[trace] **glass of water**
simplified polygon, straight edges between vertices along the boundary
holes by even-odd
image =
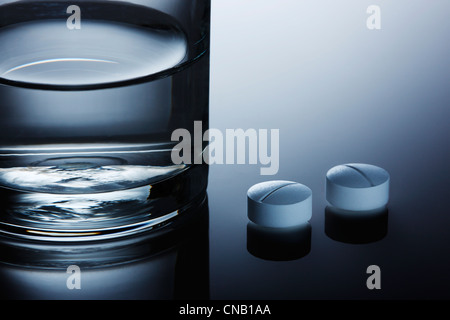
[[[0,233],[24,238],[63,241],[106,239],[161,227],[173,221],[186,210],[205,201],[208,169],[206,164],[177,164],[171,159],[174,148],[179,142],[172,139],[173,131],[181,128],[193,133],[195,123],[201,122],[203,131],[208,129],[210,0],[182,0],[84,1],[34,0],[18,1],[9,0],[0,2]]]

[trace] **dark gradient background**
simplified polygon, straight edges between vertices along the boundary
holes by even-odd
[[[449,1],[445,0],[428,1],[424,0],[316,0],[212,0],[211,86],[210,127],[220,129],[280,129],[280,170],[275,176],[260,176],[260,165],[211,165],[208,192],[209,210],[209,235],[202,237],[205,229],[191,231],[201,236],[192,240],[181,240],[181,246],[162,250],[163,254],[136,264],[130,263],[102,270],[87,271],[82,290],[67,292],[64,269],[57,275],[49,271],[5,266],[0,269],[2,298],[121,298],[166,299],[171,297],[225,299],[450,299],[450,277],[449,142],[450,94]],[[391,196],[387,213],[373,221],[350,221],[336,217],[326,209],[325,190],[325,173],[333,166],[351,162],[369,163],[385,168],[391,174]],[[313,215],[310,225],[300,230],[264,232],[248,224],[246,192],[255,183],[273,179],[293,180],[309,186],[313,192]],[[374,4],[381,6],[382,30],[367,30],[367,7]],[[368,265],[378,265],[381,269],[381,290],[367,290]],[[131,252],[118,250],[126,259]],[[90,292],[89,282],[97,285]]]
[[[210,210],[210,286],[212,299],[407,299],[450,298],[450,213],[448,200],[450,196],[450,125],[450,25],[448,1],[367,1],[363,0],[317,1],[213,0],[212,26],[211,128],[280,128],[280,170],[276,176],[259,176],[259,166],[233,165],[211,165],[209,190]],[[272,179],[292,180],[308,185],[313,191],[313,217],[311,221],[311,246],[309,254],[300,259],[284,262],[264,260],[251,255],[246,248],[247,237],[246,192],[253,184]],[[325,173],[333,166],[350,162],[370,163],[385,168],[391,174],[391,199],[389,205],[387,234],[382,240],[366,244],[350,244],[333,240],[325,234]],[[366,268],[373,263],[381,268],[381,290],[369,291],[366,286]],[[367,7],[374,4],[381,7],[381,30],[367,30]]]

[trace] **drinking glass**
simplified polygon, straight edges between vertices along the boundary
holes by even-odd
[[[179,141],[174,141],[172,133],[181,128],[193,133],[195,123],[201,123],[202,132],[208,129],[210,0],[136,0],[130,1],[96,0],[83,1],[33,0],[19,1],[7,0],[0,3],[0,232],[11,236],[54,241],[75,241],[111,238],[159,228],[171,222],[188,209],[201,203],[205,199],[208,171],[207,164],[174,163],[172,156]],[[191,148],[194,158],[206,147],[203,141],[200,148]]]

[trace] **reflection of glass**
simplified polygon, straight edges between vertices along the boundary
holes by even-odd
[[[377,241],[382,239],[386,236],[388,229],[388,209],[384,208],[368,211],[360,211],[356,212],[339,209],[334,207],[328,206],[325,210],[325,232],[328,237],[337,241],[356,244],[368,243]]]
[[[175,165],[170,158],[175,142],[171,141],[171,133],[179,127],[193,133],[194,121],[202,121],[202,130],[208,129],[209,61],[209,20],[210,0],[153,0],[122,1],[104,0],[76,1],[37,0],[23,1],[7,0],[0,3],[0,128],[0,183],[3,198],[14,204],[0,215],[1,228],[26,236],[27,231],[13,226],[24,227],[50,239],[66,236],[60,233],[90,235],[107,228],[103,235],[134,228],[139,231],[156,218],[167,220],[178,210],[182,210],[206,188],[205,170],[195,169],[189,164]],[[73,11],[68,8],[79,8],[80,28],[69,28]],[[150,201],[145,198],[164,183],[164,192]],[[202,145],[193,147],[193,157],[202,152]]]
[[[250,222],[247,225],[247,251],[256,257],[267,260],[279,261],[283,261],[299,259],[309,254],[311,247],[311,231],[312,229],[310,223],[306,223],[302,225],[288,228],[273,228],[263,227]]]
[[[209,299],[209,275],[208,206],[205,201],[200,207],[189,211],[178,220],[155,232],[141,233],[132,237],[125,237],[117,240],[97,241],[93,243],[63,244],[28,241],[2,237],[0,241],[0,298],[11,299]],[[80,277],[81,289],[68,290],[66,282],[70,275],[66,271],[70,265],[77,265],[81,271]]]

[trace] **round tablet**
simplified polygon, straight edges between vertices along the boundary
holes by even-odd
[[[248,198],[248,218],[257,225],[268,227],[279,228],[290,227],[299,225],[309,221],[312,215],[312,191],[307,187],[299,183],[288,181],[268,181],[253,186],[249,189],[247,194]]]
[[[356,211],[373,210],[387,205],[389,198],[389,191],[390,177],[387,171],[379,167],[367,164],[346,164],[334,167],[327,172],[326,179],[326,200],[333,206],[345,210]]]

